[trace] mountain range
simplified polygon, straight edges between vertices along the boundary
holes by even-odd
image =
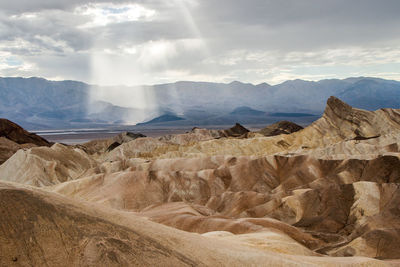
[[[140,122],[145,125],[170,126],[228,125],[237,122],[244,124],[267,124],[286,119],[302,124],[307,124],[315,120],[322,114],[327,98],[332,95],[340,98],[355,107],[370,110],[375,110],[383,107],[400,108],[400,82],[368,77],[349,78],[341,80],[331,79],[318,81],[290,80],[273,86],[266,83],[256,85],[235,81],[227,84],[217,83],[183,81],[174,83],[135,87],[118,86],[108,87],[91,85],[75,81],[51,81],[41,78],[10,78],[0,78],[0,116],[16,122],[27,129],[95,128],[120,125],[133,125]],[[135,106],[135,103],[142,101],[137,92],[147,95],[145,107]],[[106,95],[113,95],[109,100]]]

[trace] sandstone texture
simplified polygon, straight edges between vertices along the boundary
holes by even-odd
[[[388,109],[369,111],[353,108],[335,97],[331,97],[321,118],[304,129],[287,122],[281,122],[267,127],[264,132],[253,133],[238,124],[228,130],[212,130],[195,128],[188,133],[154,138],[139,135],[123,134],[112,139],[93,141],[81,146],[69,146],[55,144],[50,147],[35,147],[19,150],[0,166],[0,207],[2,216],[0,238],[0,265],[42,265],[109,266],[150,265],[233,266],[258,265],[293,266],[395,266],[400,264],[400,110]]]
[[[303,129],[303,127],[292,122],[288,121],[280,121],[276,123],[275,123],[264,128],[259,131],[262,135],[267,136],[273,136],[283,134],[290,134],[298,131]]]
[[[29,148],[37,146],[48,146],[52,145],[48,141],[41,137],[35,134],[28,132],[18,125],[6,119],[0,118],[0,165],[4,162],[20,149]]]

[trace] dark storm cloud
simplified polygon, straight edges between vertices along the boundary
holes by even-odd
[[[385,1],[357,0],[353,1],[344,1],[340,0],[330,1],[309,0],[303,1],[294,0],[288,1],[265,1],[255,0],[250,2],[240,0],[235,2],[224,0],[220,1],[202,1],[196,13],[203,32],[207,32],[211,36],[217,39],[221,32],[224,34],[223,43],[234,46],[251,47],[298,49],[345,44],[356,45],[371,42],[396,39],[400,32],[400,15],[400,1],[391,0]],[[224,42],[226,40],[231,40],[232,42]]]

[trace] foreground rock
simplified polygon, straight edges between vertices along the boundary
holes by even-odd
[[[132,214],[123,213],[84,203],[70,200],[48,192],[7,183],[0,182],[0,211],[2,215],[0,237],[0,266],[26,265],[37,266],[126,266],[134,265],[141,266],[217,266],[274,265],[295,266],[312,264],[319,265],[324,262],[334,265],[367,264],[377,266],[386,266],[383,262],[366,258],[332,258],[310,257],[280,254],[263,249],[261,244],[251,243],[251,240],[262,240],[262,237],[275,237],[272,233],[262,233],[257,236],[240,236],[240,238],[225,237],[211,233],[207,236],[201,236],[183,232],[145,220]],[[286,237],[286,241],[290,245],[291,239]]]
[[[84,151],[74,148],[59,144],[55,144],[50,147],[35,147],[25,150],[19,150],[10,158],[0,166],[0,180],[16,182],[41,187],[60,183],[82,177],[90,173],[89,170],[96,171],[93,169],[96,165],[95,161],[88,156]]]
[[[281,156],[269,156],[264,158],[232,157],[220,157],[184,159],[170,159],[156,160],[150,163],[135,161],[125,162],[126,166],[102,166],[110,171],[57,185],[49,189],[68,196],[99,203],[120,210],[134,211],[155,221],[187,231],[201,233],[216,231],[228,231],[235,234],[256,232],[268,227],[283,232],[307,248],[327,254],[344,256],[355,255],[393,259],[399,255],[400,210],[396,204],[400,203],[400,176],[400,158],[393,156],[385,156],[370,160],[324,160],[306,156],[289,157]],[[378,249],[374,241],[350,243],[358,238],[369,240],[374,228],[383,231],[374,234],[376,240],[385,235],[390,242],[381,242]],[[268,218],[278,219],[281,223],[272,223]],[[182,203],[179,207],[170,203]],[[386,221],[378,218],[392,218]],[[297,229],[303,229],[307,233],[303,233]],[[295,231],[290,225],[298,227]]]

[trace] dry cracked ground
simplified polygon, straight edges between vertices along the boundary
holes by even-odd
[[[354,108],[331,96],[322,117],[304,129],[286,122],[274,125],[259,132],[249,132],[239,125],[227,130],[193,129],[190,133],[152,138],[126,133],[110,139],[92,141],[83,145],[71,146],[47,143],[31,134],[27,141],[18,137],[30,134],[4,121],[0,149],[4,163],[0,164],[0,266],[242,266],[251,265],[284,266],[400,266],[400,110],[382,109],[372,112]]]

